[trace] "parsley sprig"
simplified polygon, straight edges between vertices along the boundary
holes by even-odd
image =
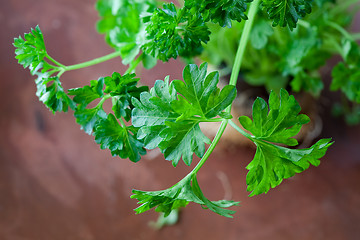
[[[241,134],[253,141],[257,148],[254,158],[247,168],[249,172],[246,180],[251,196],[267,192],[278,185],[284,180],[306,169],[311,165],[318,166],[320,159],[331,145],[330,139],[322,139],[309,148],[303,149],[293,149],[298,143],[294,137],[309,120],[307,116],[299,113],[301,109],[295,98],[285,90],[281,90],[279,96],[274,92],[270,93],[268,104],[261,97],[254,101],[252,119],[243,115],[239,120],[245,131],[232,122],[231,106],[237,94],[236,87],[241,66],[246,64],[245,53],[250,38],[255,42],[256,48],[261,49],[267,44],[268,37],[275,33],[266,21],[254,21],[260,7],[266,10],[274,26],[287,27],[292,30],[298,24],[307,25],[305,21],[298,20],[311,12],[311,1],[226,0],[216,1],[211,0],[199,1],[186,0],[181,7],[168,2],[161,6],[154,0],[98,0],[96,7],[101,18],[97,24],[98,31],[105,35],[106,42],[115,49],[113,53],[90,61],[68,66],[58,62],[48,54],[42,33],[38,26],[25,35],[14,40],[16,58],[24,68],[29,68],[32,75],[36,75],[37,95],[52,112],[73,110],[76,121],[86,133],[93,136],[102,149],[108,149],[112,155],[138,162],[148,149],[159,148],[166,160],[171,161],[173,166],[177,166],[181,158],[187,166],[191,166],[194,154],[201,158],[192,170],[181,180],[170,188],[159,191],[146,191],[134,190],[131,198],[137,199],[140,205],[135,211],[141,213],[154,208],[166,216],[191,202],[196,203],[222,216],[231,217],[236,212],[227,208],[239,205],[239,202],[229,200],[211,201],[204,196],[197,179],[198,173],[216,147],[227,125],[231,125]],[[145,86],[139,86],[135,72],[138,64],[142,63],[144,67],[153,67],[158,59],[164,61],[180,56],[189,59],[200,54],[204,44],[208,43],[210,33],[208,25],[211,22],[223,27],[231,27],[235,21],[244,24],[231,75],[229,85],[219,88],[219,73],[215,71],[208,73],[208,63],[186,65],[183,71],[183,79],[170,81],[170,75],[163,80],[157,80],[150,90]],[[89,85],[72,89],[63,89],[60,79],[65,72],[94,65],[121,56],[124,64],[130,64],[125,74],[115,73],[109,76],[90,81]],[[304,47],[303,51],[289,52],[282,66],[285,71],[292,71],[316,43],[313,39],[318,35],[312,28],[306,28],[309,40],[299,38],[298,43]],[[336,68],[351,71],[357,68],[357,48],[344,43],[343,56],[347,64]],[[210,140],[202,131],[199,125],[203,122],[219,122],[220,126],[214,138]],[[357,83],[344,86],[335,82],[331,88],[341,88],[346,94],[349,89],[358,88]],[[111,100],[111,111],[106,112],[103,107],[106,100]],[[334,71],[335,78],[341,81],[340,71]],[[301,78],[307,78],[305,70],[300,68]],[[329,24],[338,31],[342,31],[337,26]],[[296,54],[300,59],[293,59]]]

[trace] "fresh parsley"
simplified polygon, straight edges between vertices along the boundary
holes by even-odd
[[[81,63],[67,66],[57,61],[48,54],[42,32],[38,26],[23,36],[14,39],[16,59],[36,77],[37,96],[52,112],[73,110],[76,121],[85,132],[95,138],[101,149],[108,149],[112,155],[138,162],[148,149],[159,148],[166,160],[171,161],[173,166],[177,166],[181,159],[188,167],[193,164],[194,154],[201,158],[190,172],[181,180],[170,188],[159,191],[148,191],[134,190],[131,198],[137,199],[140,205],[135,211],[140,214],[153,208],[165,217],[192,202],[223,216],[231,218],[235,211],[227,208],[239,205],[239,202],[229,200],[211,201],[203,194],[197,179],[197,174],[214,150],[228,124],[256,144],[256,152],[250,164],[246,167],[249,171],[246,180],[250,196],[266,193],[284,180],[313,166],[318,166],[321,158],[332,144],[331,139],[321,139],[307,149],[296,149],[298,142],[294,137],[310,119],[304,114],[300,114],[301,108],[297,101],[284,88],[289,81],[294,91],[306,90],[318,96],[324,87],[317,71],[333,52],[340,53],[344,60],[335,67],[332,74],[334,79],[331,85],[331,90],[341,90],[350,101],[360,102],[358,78],[360,53],[355,37],[351,35],[343,28],[347,23],[341,12],[330,10],[331,1],[289,0],[206,0],[202,1],[186,0],[179,6],[172,2],[162,3],[152,0],[98,0],[96,6],[100,19],[97,23],[98,32],[105,35],[105,41],[116,50],[105,56]],[[252,117],[242,116],[238,120],[245,130],[236,125],[230,111],[237,94],[236,86],[240,69],[245,73],[244,79],[255,84],[265,84],[270,91],[268,102],[258,97],[253,104]],[[61,81],[65,72],[91,66],[120,56],[128,69],[124,74],[115,72],[110,76],[100,77],[79,88],[64,89]],[[140,86],[136,71],[140,62],[146,68],[152,68],[158,60],[166,61],[179,56],[189,62],[184,69],[182,79],[170,80],[170,76],[156,81],[151,89],[146,86]],[[207,56],[218,64],[224,62],[233,66],[229,85],[219,87],[220,75],[218,71],[209,71],[207,62],[198,65],[193,63],[195,57],[208,50],[207,45],[217,54]],[[204,122],[219,122],[220,126],[214,138],[210,140],[202,131],[199,125]],[[106,112],[103,106],[107,100],[111,100],[112,108]],[[327,27],[333,31],[324,32]],[[312,17],[311,12],[319,13]],[[342,37],[336,36],[340,32]]]

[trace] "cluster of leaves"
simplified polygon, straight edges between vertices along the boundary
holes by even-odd
[[[172,3],[164,3],[161,8],[157,8],[156,0],[98,0],[96,7],[101,18],[97,25],[98,31],[106,35],[106,41],[118,51],[120,51],[124,64],[132,63],[141,49],[146,54],[141,56],[146,67],[152,67],[155,63],[155,59],[167,61],[171,58],[176,58],[180,56],[186,59],[190,59],[195,56],[199,55],[203,49],[202,45],[208,43],[210,32],[206,23],[212,22],[218,24],[222,27],[232,27],[232,21],[240,22],[247,19],[246,13],[248,4],[253,0],[223,0],[219,1],[211,0],[200,1],[190,0],[185,1],[184,6],[180,7],[176,6]],[[311,11],[311,1],[306,0],[296,1],[293,0],[289,1],[280,0],[275,2],[263,0],[263,8],[268,12],[268,16],[273,20],[273,25],[287,26],[291,29],[295,27],[298,19],[302,18]],[[154,59],[149,59],[151,55]]]
[[[272,144],[275,143],[287,146],[294,146],[298,145],[298,141],[293,137],[298,134],[302,125],[307,123],[311,120],[304,114],[299,114],[301,108],[293,96],[289,96],[286,90],[282,89],[279,97],[273,92],[270,93],[269,100],[269,105],[261,98],[256,99],[253,105],[252,121],[248,116],[243,116],[239,118],[241,125],[253,135],[248,138],[256,144],[257,148],[254,158],[247,168],[249,172],[246,179],[248,187],[248,191],[252,191],[250,196],[268,192],[269,189],[278,186],[283,180],[293,176],[295,173],[299,173],[307,169],[311,165],[318,166],[320,163],[319,159],[324,156],[328,147],[332,145],[331,139],[322,139],[309,148],[305,149],[292,149]]]
[[[123,1],[115,0],[98,0],[96,4],[96,8],[99,14],[100,18],[96,26],[99,33],[105,34],[105,38],[107,43],[121,53],[122,61],[124,65],[131,64],[139,53],[141,46],[145,44],[146,40],[146,24],[149,20],[149,16],[156,8],[156,0],[121,0]],[[151,58],[148,56],[141,56],[145,67],[150,68],[156,64],[156,60]]]
[[[141,205],[135,209],[136,213],[139,214],[149,210],[156,207],[155,211],[164,213],[165,217],[169,215],[172,211],[186,206],[190,202],[201,204],[204,208],[209,209],[214,212],[222,216],[231,218],[235,211],[227,209],[226,208],[239,205],[239,202],[228,200],[211,201],[206,198],[203,194],[200,188],[196,178],[196,174],[189,174],[175,185],[165,190],[157,191],[145,191],[133,190],[133,195],[130,197],[138,200]]]
[[[333,81],[330,90],[341,90],[354,106],[354,109],[358,109],[358,102],[355,98],[359,95],[358,82],[359,45],[351,35],[344,30],[351,23],[357,8],[353,5],[353,11],[349,12],[349,6],[355,2],[351,1],[341,2],[341,6],[333,1],[314,1],[312,13],[304,17],[293,30],[276,27],[272,27],[265,12],[259,12],[250,35],[250,44],[245,53],[245,60],[242,66],[243,77],[246,82],[255,86],[265,86],[267,90],[274,90],[278,92],[281,88],[291,87],[294,92],[307,91],[317,98],[325,87],[319,70],[332,56],[341,55],[344,60],[333,69]],[[229,66],[233,65],[234,58],[238,45],[238,39],[242,32],[243,24],[234,24],[231,29],[225,29],[215,26],[211,26],[212,37],[206,46],[201,59],[219,66],[223,63]],[[294,2],[304,3],[303,12],[309,7],[309,1],[288,1],[288,9]],[[277,24],[274,19],[273,25],[283,25],[281,20]],[[279,8],[283,5],[282,1],[278,1]],[[263,0],[263,9],[268,5]],[[353,116],[359,114],[347,112]]]
[[[183,7],[177,7],[172,3],[165,3],[158,9],[156,0],[98,0],[96,7],[101,18],[97,25],[98,31],[104,34],[107,42],[121,55],[124,64],[130,64],[129,73],[122,75],[116,72],[109,76],[90,81],[90,85],[64,91],[59,78],[69,68],[59,63],[48,55],[40,28],[37,27],[27,34],[14,40],[16,57],[21,65],[30,69],[31,74],[36,75],[37,95],[52,112],[73,110],[76,121],[87,134],[94,135],[96,141],[102,149],[109,149],[112,155],[127,158],[134,162],[138,162],[148,149],[159,148],[167,160],[172,161],[173,166],[177,166],[181,158],[187,166],[192,164],[194,154],[204,158],[207,143],[216,145],[218,139],[212,143],[202,132],[199,125],[202,122],[221,122],[224,130],[228,122],[235,125],[231,120],[230,107],[236,96],[236,87],[230,85],[218,89],[219,72],[207,73],[207,62],[200,65],[190,64],[183,69],[183,80],[170,81],[168,76],[163,80],[157,80],[152,88],[137,86],[139,79],[131,72],[141,60],[145,67],[152,67],[158,59],[164,61],[181,56],[185,58],[191,58],[201,53],[203,44],[208,42],[210,33],[207,23],[211,22],[222,27],[232,27],[247,19],[246,13],[247,5],[252,0],[211,0],[199,1],[187,0]],[[300,114],[300,106],[286,90],[280,90],[280,96],[271,92],[268,105],[263,99],[259,98],[254,102],[252,119],[244,116],[239,118],[240,124],[252,134],[237,130],[254,142],[257,148],[254,158],[248,166],[247,186],[251,196],[267,192],[285,179],[305,170],[311,165],[317,166],[321,158],[331,144],[330,139],[323,139],[306,149],[290,149],[298,144],[294,137],[309,120],[307,116]],[[316,77],[309,80],[310,71],[318,67],[324,59],[310,61],[319,51],[319,46],[322,46],[321,24],[317,27],[308,27],[303,30],[296,30],[287,36],[287,31],[273,29],[263,13],[263,18],[254,26],[251,37],[254,48],[268,51],[273,55],[285,56],[284,60],[277,66],[283,76],[294,76],[293,88],[304,88],[304,81],[312,90],[317,83]],[[134,211],[141,213],[153,208],[167,216],[173,211],[185,206],[190,202],[194,202],[222,216],[231,217],[234,211],[227,209],[240,203],[232,201],[210,201],[203,194],[196,179],[199,163],[186,177],[170,188],[160,191],[145,191],[133,190],[132,198],[137,199],[141,205]],[[273,22],[273,26],[288,26],[290,30],[296,27],[297,21],[311,11],[311,1],[303,0],[278,0],[274,1],[262,0],[262,7]],[[337,66],[333,74],[335,79],[332,88],[341,89],[348,95],[348,91],[360,88],[356,79],[349,84],[342,83],[342,77],[352,75],[359,68],[357,56],[359,49],[345,43],[342,49],[346,64]],[[277,34],[289,48],[277,49],[270,37]],[[112,99],[112,113],[106,113],[103,106],[107,99]],[[349,97],[359,101],[359,95]],[[248,64],[256,65],[251,59]],[[290,38],[295,40],[286,42]]]
[[[151,149],[159,147],[167,160],[171,160],[174,166],[178,164],[180,157],[189,166],[192,161],[193,153],[202,158],[205,151],[205,143],[209,144],[210,140],[200,131],[199,123],[211,121],[216,117],[226,118],[231,117],[226,113],[222,111],[230,105],[236,96],[236,90],[234,86],[225,86],[221,91],[217,86],[219,79],[218,72],[213,72],[207,75],[207,64],[203,63],[198,69],[197,65],[191,64],[185,67],[183,74],[184,81],[179,80],[175,80],[169,83],[169,76],[163,81],[157,80],[150,92],[143,92],[140,96],[140,100],[133,99],[133,103],[135,107],[132,113],[132,122],[134,126],[140,128],[138,135],[138,139],[143,139],[146,148]]]
[[[179,55],[183,57],[188,58],[198,55],[202,51],[201,42],[206,43],[209,39],[209,32],[200,14],[195,11],[189,11],[185,8],[177,9],[173,3],[163,4],[163,9],[156,9],[154,13],[152,14],[150,22],[146,29],[148,34],[147,39],[149,40],[143,47],[145,52],[163,61],[167,61],[171,58],[177,58]]]
[[[263,99],[259,98],[253,103],[253,120],[245,116],[239,118],[241,125],[253,135],[245,133],[248,138],[256,144],[257,148],[254,158],[247,167],[249,171],[246,179],[250,196],[268,192],[270,188],[278,186],[284,179],[292,177],[295,173],[299,173],[307,169],[311,165],[318,166],[327,149],[332,145],[331,139],[322,139],[309,148],[303,149],[293,149],[276,145],[294,146],[298,145],[297,140],[293,138],[300,130],[303,124],[309,123],[309,118],[303,114],[299,114],[301,109],[294,96],[290,96],[286,90],[280,90],[280,98],[274,91],[269,96],[269,106]],[[170,130],[172,128],[181,127],[175,130],[181,131],[188,128],[183,126],[183,121],[193,121],[194,114],[202,116],[215,116],[215,114],[207,115],[212,111],[201,112],[201,102],[192,106],[187,102],[182,103],[180,99],[176,100],[175,90],[190,99],[195,96],[204,96],[201,86],[206,86],[210,90],[212,74],[209,74],[207,78],[199,77],[199,71],[203,70],[205,66],[201,65],[199,70],[193,65],[188,65],[184,71],[184,80],[188,85],[190,79],[185,80],[191,75],[198,80],[198,84],[189,88],[201,90],[196,94],[178,90],[178,79],[169,84],[167,80],[163,82],[157,82],[151,91],[152,95],[148,93],[142,93],[140,97],[141,102],[134,103],[133,117],[134,125],[140,121],[141,130],[147,129],[137,137],[145,137],[145,146],[148,142],[153,147],[157,146],[166,154],[166,149],[162,149],[162,137],[176,133]],[[134,211],[141,213],[155,207],[156,211],[163,212],[167,215],[173,210],[185,206],[190,202],[198,203],[223,216],[231,217],[232,210],[223,209],[238,204],[237,202],[227,201],[211,202],[203,196],[196,180],[196,174],[191,173],[171,188],[160,191],[145,191],[133,190],[132,198],[137,198],[142,205]],[[194,148],[200,149],[204,145],[203,136],[200,129],[197,134],[186,140],[193,142],[182,145],[173,162],[183,154],[184,162],[189,164],[184,157],[185,152],[194,152]],[[176,113],[177,102],[184,106],[179,113]],[[180,145],[175,140],[170,144]],[[169,130],[163,135],[164,127]],[[222,110],[227,105],[224,100]],[[224,114],[216,110],[220,116]],[[194,99],[192,103],[198,103]],[[183,111],[188,108],[188,112]]]
[[[74,109],[75,105],[65,92],[58,77],[51,76],[54,72],[60,71],[59,66],[55,66],[49,63],[48,59],[51,59],[47,53],[42,33],[39,27],[37,25],[35,29],[31,29],[31,32],[24,34],[24,39],[20,36],[14,39],[14,42],[16,58],[21,65],[25,68],[29,68],[31,74],[37,76],[36,82],[37,90],[36,94],[39,98],[52,112],[61,111],[67,112],[69,107]]]
[[[131,126],[127,126],[122,119],[129,121],[131,116],[131,111],[134,107],[131,103],[132,98],[136,99],[140,97],[140,93],[149,89],[145,86],[141,87],[136,87],[139,79],[135,78],[135,74],[127,74],[122,76],[116,72],[109,76],[104,78],[102,77],[97,80],[92,80],[90,86],[86,86],[79,88],[69,90],[69,95],[74,96],[73,100],[77,105],[74,114],[77,123],[80,124],[83,130],[90,135],[93,134],[95,137],[95,141],[99,144],[102,149],[110,149],[112,156],[118,156],[122,158],[128,158],[134,162],[140,161],[141,155],[147,154],[143,147],[144,143],[136,138],[138,128]],[[104,101],[109,98],[112,98],[113,110],[114,114],[108,114],[104,112],[103,105]],[[88,107],[95,101],[99,101],[95,107]]]

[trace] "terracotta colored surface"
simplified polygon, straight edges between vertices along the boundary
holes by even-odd
[[[156,219],[156,214],[151,212],[136,216],[132,210],[136,205],[136,201],[129,198],[131,189],[156,190],[169,187],[187,174],[190,169],[182,164],[175,169],[153,151],[152,157],[145,158],[135,165],[129,161],[111,157],[109,152],[100,150],[91,138],[81,131],[70,113],[53,115],[40,103],[35,95],[35,86],[29,73],[16,63],[11,43],[13,38],[28,31],[37,24],[42,28],[50,54],[64,64],[72,64],[88,60],[112,52],[93,28],[97,16],[92,4],[96,1],[74,0],[9,0],[0,2],[0,20],[2,24],[0,42],[1,53],[0,60],[0,134],[0,240],[99,240],[174,239],[227,239],[231,240],[288,239],[360,239],[360,147],[359,128],[347,128],[339,121],[326,117],[324,137],[332,136],[336,142],[318,168],[313,167],[304,173],[284,182],[281,186],[263,196],[248,198],[245,183],[246,172],[244,168],[253,155],[253,150],[246,148],[218,149],[199,174],[199,182],[208,198],[216,200],[230,194],[233,199],[242,201],[242,207],[238,207],[234,219],[223,218],[192,203],[182,212],[180,223],[157,232],[148,226],[148,221]],[[63,75],[66,87],[75,87],[82,83],[116,71],[124,72],[119,59],[91,68],[67,73]],[[149,83],[170,73],[172,78],[180,78],[182,66],[174,61],[169,64],[161,64],[143,76],[144,82]]]

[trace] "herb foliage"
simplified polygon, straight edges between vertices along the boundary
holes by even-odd
[[[231,217],[236,212],[227,208],[239,205],[239,202],[226,200],[212,201],[204,196],[197,180],[197,174],[215,148],[228,124],[256,144],[256,152],[253,159],[247,167],[248,173],[246,180],[250,196],[266,193],[284,180],[313,166],[318,166],[321,158],[332,144],[331,139],[321,139],[309,148],[301,149],[292,148],[299,144],[294,137],[310,119],[305,115],[300,113],[301,109],[295,98],[284,89],[289,80],[293,91],[306,90],[318,96],[324,87],[317,71],[336,48],[345,61],[333,68],[331,90],[341,90],[349,100],[359,103],[359,68],[360,50],[355,38],[343,28],[350,21],[343,14],[351,4],[350,0],[340,10],[331,8],[335,4],[325,0],[312,1],[308,0],[207,0],[201,1],[185,0],[180,7],[171,2],[162,4],[154,0],[98,0],[96,6],[100,19],[97,24],[97,30],[104,35],[107,43],[115,49],[114,53],[86,62],[69,66],[61,64],[47,53],[43,36],[39,26],[24,35],[14,39],[16,59],[36,77],[37,93],[40,100],[53,112],[73,110],[76,121],[86,133],[93,136],[102,149],[109,149],[112,155],[127,158],[134,162],[138,162],[148,149],[159,148],[166,160],[171,161],[173,166],[177,166],[181,158],[188,167],[192,164],[194,154],[202,158],[189,174],[170,188],[159,191],[146,191],[134,190],[131,198],[137,199],[140,205],[135,211],[140,214],[153,208],[166,216],[192,201],[222,216]],[[219,63],[223,61],[234,66],[231,72],[230,84],[219,89],[219,71],[208,72],[208,64],[188,64],[183,71],[183,79],[170,81],[170,76],[156,81],[153,87],[139,86],[135,71],[140,62],[147,68],[153,67],[158,60],[165,61],[179,56],[189,61],[202,53],[204,48],[209,61]],[[73,89],[63,89],[60,78],[64,72],[94,65],[121,56],[124,65],[130,64],[128,70],[124,74],[117,73],[91,81],[89,85]],[[234,123],[230,110],[237,93],[235,86],[240,68],[246,71],[245,80],[256,85],[263,84],[271,91],[268,102],[258,97],[253,104],[252,117],[242,116],[238,119],[244,130]],[[203,122],[220,122],[220,127],[214,139],[207,138],[198,125]],[[106,112],[103,107],[104,102],[111,99],[112,111]],[[222,50],[212,42],[216,39]],[[208,54],[212,48],[217,55]],[[240,40],[239,45],[232,43]],[[325,31],[328,27],[333,31]]]

